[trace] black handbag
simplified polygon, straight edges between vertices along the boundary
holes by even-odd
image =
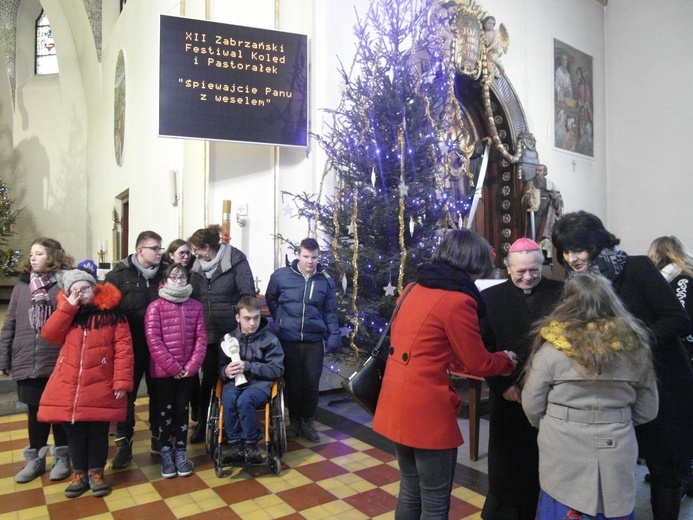
[[[384,341],[388,334],[390,327],[400,307],[406,296],[416,283],[412,283],[406,289],[393,312],[392,316],[370,356],[363,365],[359,368],[347,379],[341,384],[353,397],[356,402],[370,414],[374,416],[380,392],[385,371],[388,354],[387,350],[381,348]]]

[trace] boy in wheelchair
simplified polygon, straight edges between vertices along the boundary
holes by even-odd
[[[224,465],[242,462],[259,464],[264,461],[257,445],[258,441],[263,438],[258,429],[257,408],[269,400],[273,382],[284,374],[284,352],[278,339],[269,329],[268,321],[261,316],[261,305],[254,297],[244,296],[236,306],[236,319],[240,326],[231,333],[225,335],[220,354],[220,377],[224,384],[221,397],[221,402],[224,409],[224,424],[230,448],[223,458]]]

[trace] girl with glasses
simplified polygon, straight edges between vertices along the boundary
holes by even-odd
[[[164,254],[164,261],[169,264],[178,263],[182,265],[185,269],[187,273],[192,266],[192,252],[190,243],[182,239],[175,239],[168,246]]]
[[[160,420],[158,434],[161,444],[161,474],[163,478],[192,476],[193,464],[186,456],[189,405],[193,382],[193,377],[198,371],[205,357],[207,346],[206,324],[202,304],[190,297],[192,290],[185,267],[179,263],[174,263],[165,270],[164,282],[159,289],[159,298],[148,306],[145,318],[145,332],[151,357],[150,374],[156,390],[157,399],[154,406]]]
[[[133,376],[134,356],[131,334],[127,319],[119,305],[123,294],[110,282],[98,286],[94,276],[85,270],[73,269],[62,273],[59,283],[63,289],[58,296],[56,309],[43,327],[42,336],[49,341],[62,345],[56,366],[49,380],[40,402],[38,417],[42,421],[62,424],[67,436],[70,455],[74,469],[71,482],[63,493],[69,498],[77,498],[91,488],[93,495],[99,497],[109,494],[111,489],[104,479],[104,469],[108,455],[108,430],[110,421],[124,421],[127,411],[127,392],[133,391]]]

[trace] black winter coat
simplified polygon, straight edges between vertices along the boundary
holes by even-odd
[[[203,304],[207,327],[207,338],[208,344],[214,344],[218,347],[224,335],[236,329],[235,306],[243,296],[256,296],[254,280],[253,275],[245,254],[231,245],[226,244],[221,261],[213,273],[212,277],[208,279],[198,259],[193,263],[190,281],[193,288],[192,297]]]
[[[550,313],[561,298],[563,282],[543,278],[528,297],[509,280],[480,292],[487,306],[487,317],[481,327],[490,327],[495,337],[495,343],[486,347],[491,351],[511,350],[518,355],[518,366],[511,376],[486,377],[490,390],[490,419],[488,464],[489,484],[489,494],[493,499],[491,503],[519,509],[535,509],[540,489],[538,471],[537,429],[529,423],[520,403],[503,399],[503,392],[513,385],[518,384],[534,338],[530,334],[533,324]]]
[[[118,288],[122,294],[120,305],[128,320],[132,337],[134,351],[136,356],[145,354],[149,357],[149,351],[146,339],[144,324],[146,311],[149,304],[159,298],[158,289],[166,269],[164,265],[160,265],[155,276],[149,280],[144,277],[133,263],[131,259],[133,254],[115,264],[117,265],[106,275],[106,282],[110,282]]]
[[[645,323],[654,336],[653,357],[659,395],[659,413],[655,420],[635,428],[641,456],[654,462],[679,463],[693,458],[693,372],[679,337],[688,333],[690,326],[686,312],[672,289],[648,257],[642,256],[628,256],[623,272],[613,282],[614,289],[630,312]]]

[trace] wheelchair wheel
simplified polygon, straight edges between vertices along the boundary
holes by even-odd
[[[215,450],[218,445],[218,435],[220,408],[220,404],[219,399],[215,393],[213,392],[210,399],[210,403],[208,409],[208,413],[206,426],[205,445],[206,453],[214,458]]]
[[[222,461],[222,457],[223,455],[221,446],[216,446],[213,457],[216,477],[221,478],[224,476],[224,469]]]
[[[273,473],[273,474],[278,476],[281,472],[282,467],[280,458],[276,456],[272,457],[273,456],[267,456],[270,457],[268,461],[269,465],[270,468]]]
[[[279,458],[287,451],[287,442],[285,416],[285,408],[283,388],[283,382],[280,381],[277,395],[272,399],[270,412],[272,419],[271,438],[273,447],[276,453],[271,454]],[[281,461],[278,466],[281,470]]]

